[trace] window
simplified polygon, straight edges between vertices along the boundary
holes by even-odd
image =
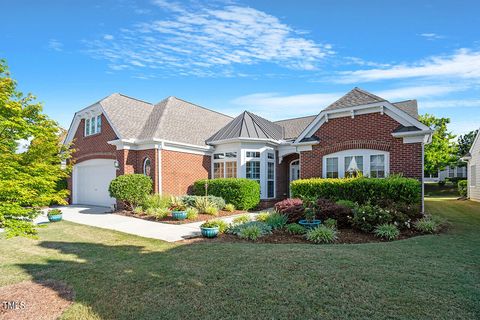
[[[477,166],[473,165],[471,166],[470,167],[470,186],[476,186],[476,178],[477,180],[476,173],[477,175],[476,171],[476,167]]]
[[[85,119],[85,130],[84,135],[87,136],[96,134],[101,132],[102,123],[101,116],[102,115],[98,115],[87,119]]]
[[[214,178],[224,178],[224,162],[215,162],[214,165]]]
[[[326,161],[326,177],[329,178],[338,178],[338,158],[334,157],[336,158],[327,158]]]
[[[237,162],[235,161],[229,161],[225,162],[225,177],[228,178],[235,178],[237,175]]]
[[[267,154],[267,158],[270,159],[274,159],[275,156],[274,153],[270,152]]]
[[[225,157],[228,158],[235,158],[237,157],[237,153],[235,152],[227,152],[226,154],[225,152]]]
[[[363,174],[363,156],[348,156],[344,158],[344,163],[345,177],[356,176],[357,173]]]
[[[448,167],[448,174],[450,178],[454,178],[455,176],[455,168],[451,167]]]
[[[260,181],[260,161],[247,161],[246,164],[246,178]]]
[[[246,153],[246,157],[249,158],[260,158],[260,152],[256,152],[248,151]]]
[[[384,178],[385,176],[385,156],[383,155],[371,155],[370,158],[370,177],[377,178]]]
[[[217,153],[215,154],[214,155],[214,160],[222,159],[224,158],[224,154],[222,153]]]
[[[267,197],[269,198],[273,198],[275,194],[274,190],[275,188],[274,187],[275,167],[275,163],[273,162],[268,162],[267,165]]]
[[[149,157],[145,158],[143,165],[143,174],[147,176],[150,176],[151,174],[151,162],[149,158],[147,158]]]

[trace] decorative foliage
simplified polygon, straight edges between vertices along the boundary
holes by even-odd
[[[320,225],[319,227],[312,229],[308,230],[306,234],[306,239],[309,241],[316,243],[332,243],[336,241],[337,239],[337,232],[335,229],[329,228],[323,225]]]
[[[248,214],[244,214],[240,216],[234,218],[232,222],[234,223],[232,224],[242,224],[251,220],[249,215]]]
[[[358,207],[354,211],[353,221],[353,226],[358,229],[365,232],[372,232],[375,226],[391,222],[392,218],[390,211],[383,209],[377,205],[366,204]]]
[[[42,106],[31,93],[26,95],[16,90],[16,82],[11,78],[5,61],[0,59],[0,228],[5,228],[7,237],[20,236],[34,237],[37,232],[32,221],[40,212],[34,208],[56,204],[67,204],[68,191],[60,186],[68,176],[71,168],[70,164],[62,168],[61,164],[66,162],[70,158],[71,152],[68,147],[62,144],[59,136],[62,132],[57,123],[42,113]]]
[[[173,197],[172,195],[170,203],[170,210],[173,211],[185,211],[187,207],[181,199],[180,197]]]
[[[169,208],[171,205],[171,197],[167,195],[153,194],[152,195],[148,194],[142,199],[141,203],[141,207],[145,210],[149,208]]]
[[[374,232],[375,236],[386,239],[387,240],[395,240],[400,234],[400,232],[396,225],[390,223],[387,223],[376,226]]]
[[[198,216],[199,212],[198,209],[191,207],[190,207],[186,209],[187,215],[187,219],[190,220],[195,220]]]
[[[290,223],[292,224],[287,224],[286,227],[287,232],[293,235],[298,235],[305,234],[307,231],[308,230],[304,227],[296,223]]]
[[[226,206],[225,204],[224,210],[230,212],[234,212],[235,210],[235,206],[232,204],[227,204]]]
[[[419,219],[414,225],[416,230],[417,230],[423,233],[437,233],[440,228],[440,223],[436,220],[430,217],[426,217]]]
[[[208,195],[207,198],[209,202],[210,205],[213,205],[217,207],[217,209],[221,210],[222,209],[226,206],[225,202],[221,197],[217,197],[212,195]],[[205,198],[205,196],[199,196],[185,195],[180,197],[183,202],[184,203],[188,206],[191,207],[195,207],[197,198]]]
[[[211,228],[218,227],[219,229],[219,233],[223,233],[228,229],[228,225],[225,221],[221,220],[208,220],[201,225],[201,227],[207,228]]]
[[[333,229],[337,229],[337,221],[335,219],[329,218],[323,221],[323,225],[329,228]]]
[[[351,220],[353,217],[353,211],[348,207],[344,204],[349,204],[344,201],[340,201],[336,203],[332,201],[325,199],[317,199],[317,215],[320,220],[325,221],[329,219],[333,219],[337,221],[338,227],[351,227]]]
[[[151,194],[152,190],[152,179],[149,177],[142,174],[128,174],[119,176],[112,180],[109,187],[110,196],[120,201],[125,205],[127,209],[131,210],[142,203],[147,195]]]
[[[284,215],[277,212],[273,212],[266,218],[265,223],[266,223],[274,230],[278,229],[282,229],[287,223],[287,217]]]
[[[221,178],[223,179],[200,180],[195,182],[194,186],[195,194],[198,195],[205,195],[207,191],[206,185],[208,184],[208,194],[217,196],[222,198],[227,202],[232,204],[237,208],[241,210],[248,210],[256,207],[260,201],[260,186],[257,181],[243,178]]]
[[[268,218],[270,216],[270,212],[264,211],[265,212],[260,212],[255,218],[256,221],[265,222]]]
[[[468,184],[467,180],[462,180],[458,182],[458,191],[461,197],[466,197],[467,195]]]
[[[298,198],[293,198],[295,199],[286,199],[276,203],[274,206],[275,211],[276,211],[283,214],[287,216],[288,222],[296,222],[304,217],[304,209],[302,200]]]
[[[63,212],[59,209],[52,209],[47,212],[47,217],[49,217],[57,215],[61,215],[62,213]]]
[[[204,213],[210,215],[216,216],[218,215],[218,211],[220,211],[216,208],[218,207],[212,206],[208,206],[207,208],[206,206]]]
[[[267,224],[263,222],[257,221],[250,221],[245,223],[237,225],[232,225],[228,232],[241,237],[246,238],[251,240],[255,240],[262,236],[272,233],[272,228]]]

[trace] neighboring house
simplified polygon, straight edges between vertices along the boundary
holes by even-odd
[[[448,178],[467,178],[467,167],[465,166],[448,166],[443,170],[438,170],[437,174],[433,175],[425,176],[424,178],[425,182],[435,182],[444,181]]]
[[[431,130],[417,120],[418,114],[416,100],[393,103],[358,88],[354,89],[316,115],[272,122],[247,111],[234,118],[173,97],[168,98],[155,105],[119,94],[113,94],[76,113],[71,125],[65,143],[72,142],[75,149],[73,171],[69,186],[73,204],[112,205],[116,202],[108,196],[108,185],[115,176],[131,173],[145,173],[153,179],[155,192],[178,195],[190,192],[194,181],[204,178],[242,177],[259,181],[261,188],[261,199],[268,203],[289,196],[289,182],[299,178],[322,177],[346,177],[353,171],[360,171],[366,176],[382,178],[394,173],[423,180],[423,146],[431,140]]]
[[[462,160],[467,161],[468,172],[467,179],[467,186],[468,184],[467,192],[467,196],[472,200],[476,201],[480,201],[480,129],[470,149],[469,153],[462,158]]]

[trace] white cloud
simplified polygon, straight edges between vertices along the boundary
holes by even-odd
[[[430,100],[422,102],[421,107],[422,108],[427,108],[425,109],[434,108],[461,108],[465,107],[472,108],[479,108],[480,110],[480,99],[452,99],[448,100]]]
[[[456,85],[419,85],[413,86],[400,87],[392,89],[376,91],[374,93],[379,96],[392,101],[398,100],[415,99],[426,98],[434,96],[440,96],[455,92],[462,91],[466,89],[464,86]]]
[[[50,39],[48,43],[48,48],[52,50],[60,52],[61,51],[63,51],[63,44],[59,41],[55,39]]]
[[[102,37],[106,40],[113,40],[114,38],[114,36],[109,34],[107,34]]]
[[[444,36],[439,35],[435,33],[422,33],[417,35],[423,37],[429,41],[436,40],[444,38]]]
[[[108,60],[111,65],[131,65],[133,68],[139,66],[132,61],[140,62],[145,68],[169,70],[179,74],[202,76],[232,76],[239,72],[236,67],[240,65],[250,65],[262,63],[270,63],[296,70],[315,70],[325,57],[334,53],[330,44],[320,44],[299,35],[299,32],[281,21],[276,17],[253,8],[234,5],[214,8],[203,6],[194,9],[189,9],[178,3],[161,0],[154,0],[154,4],[168,11],[170,19],[151,21],[135,25],[131,28],[121,30],[118,35],[94,41],[89,43],[89,53],[95,57]]]
[[[475,51],[467,49],[461,49],[450,55],[442,56],[433,56],[415,63],[393,65],[388,68],[379,68],[340,72],[340,78],[335,81],[341,83],[350,83],[367,82],[385,80],[430,77],[436,77],[441,79],[450,78],[467,79],[476,81],[480,80],[480,51]]]

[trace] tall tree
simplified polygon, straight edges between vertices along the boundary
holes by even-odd
[[[30,94],[24,95],[16,89],[16,81],[11,78],[5,61],[0,59],[0,226],[6,230],[7,236],[35,236],[37,232],[33,223],[32,219],[38,215],[40,207],[49,205],[53,203],[64,204],[68,191],[57,187],[60,181],[69,176],[69,167],[61,169],[61,163],[65,162],[70,156],[70,151],[59,142],[60,129],[57,123],[42,113],[42,105]]]
[[[447,126],[450,122],[450,118],[438,118],[430,114],[420,115],[420,121],[434,130],[431,143],[425,146],[425,156],[424,154],[425,170],[425,174],[434,174],[441,170],[445,169],[445,167],[451,164],[455,164],[457,160],[457,146],[454,141],[455,136],[448,130]]]
[[[473,143],[475,138],[478,133],[478,128],[477,130],[471,131],[468,133],[464,135],[460,135],[457,142],[458,144],[458,156],[461,157],[467,154],[469,151]]]

